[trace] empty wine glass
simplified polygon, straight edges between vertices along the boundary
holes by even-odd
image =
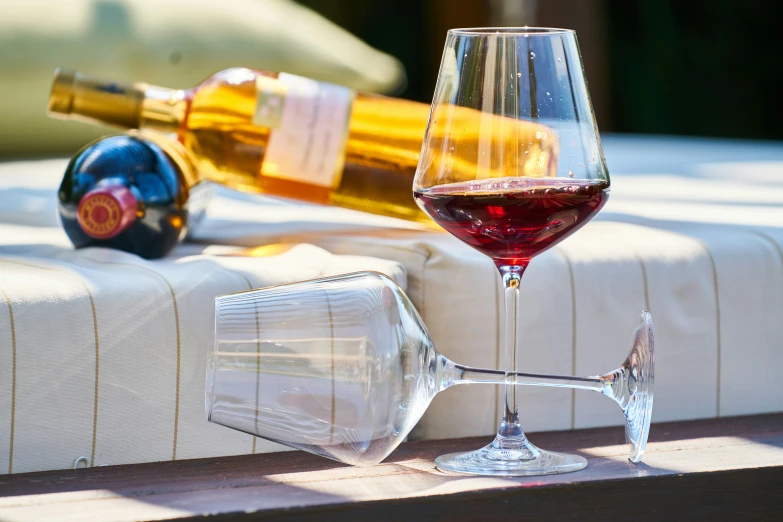
[[[576,471],[587,466],[583,457],[539,450],[527,440],[519,423],[517,376],[519,362],[517,340],[520,278],[533,257],[564,239],[588,222],[605,205],[610,184],[587,88],[575,34],[571,30],[535,28],[482,28],[449,30],[413,190],[418,205],[449,233],[493,259],[505,286],[504,369],[507,373],[504,413],[494,442],[475,451],[438,457],[435,464],[442,470],[489,475],[534,475]]]
[[[380,462],[400,444],[422,415],[436,394],[452,386],[467,383],[505,383],[505,371],[473,368],[454,363],[437,352],[421,318],[403,291],[387,276],[374,272],[360,272],[217,297],[215,301],[215,340],[208,364],[205,398],[207,417],[209,421],[352,465],[372,465]],[[515,373],[515,384],[594,390],[616,400],[624,413],[631,460],[638,463],[644,451],[649,431],[653,394],[653,333],[650,315],[643,311],[634,333],[630,354],[619,368],[604,375],[586,378]]]

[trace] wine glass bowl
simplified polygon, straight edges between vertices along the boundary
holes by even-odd
[[[454,385],[471,383],[500,384],[506,383],[506,371],[474,368],[455,363],[439,353],[417,311],[403,291],[387,276],[373,272],[360,272],[218,297],[215,301],[215,338],[208,364],[206,388],[206,413],[209,421],[348,464],[362,466],[378,464],[402,442],[438,393]],[[632,461],[641,458],[649,431],[649,415],[652,402],[653,352],[652,322],[648,313],[643,312],[635,333],[632,351],[621,367],[602,376],[580,377],[515,373],[515,385],[562,387],[595,391],[613,398],[624,411]],[[582,465],[577,457],[570,465]]]
[[[448,32],[414,186],[423,188],[478,179],[515,177],[534,178],[558,177],[566,179],[610,181],[587,88],[575,33],[571,29],[527,28],[510,28],[453,29]]]
[[[434,393],[428,386],[426,366],[434,352],[423,322],[397,285],[385,276],[369,272],[328,278],[217,297],[215,303],[215,342],[207,373],[206,406],[208,419],[213,422],[352,465],[374,464],[384,459],[404,438],[419,419]]]
[[[546,250],[577,230],[588,221],[602,208],[608,196],[608,191],[603,183],[593,183],[577,180],[510,178],[501,178],[443,185],[416,191],[415,197],[420,207],[448,232],[489,257],[499,266],[526,266],[534,256]]]
[[[485,475],[534,475],[575,471],[588,465],[583,457],[540,451],[527,440],[520,425],[516,386],[519,348],[517,342],[520,279],[532,258],[568,237],[595,216],[608,199],[610,182],[584,75],[575,33],[567,29],[525,28],[454,29],[448,32],[412,193],[418,205],[448,233],[493,259],[505,286],[504,368],[507,379],[504,414],[494,442],[473,452],[443,456],[435,460],[440,470]]]
[[[610,183],[573,30],[537,28],[483,28],[449,30],[414,185],[414,197],[421,208],[448,232],[492,258],[498,264],[527,265],[532,257],[551,247],[581,227],[601,209],[608,197]]]

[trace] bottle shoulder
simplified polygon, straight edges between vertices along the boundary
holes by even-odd
[[[142,203],[158,203],[171,204],[180,202],[184,183],[178,167],[169,155],[154,143],[132,136],[125,135],[106,138],[89,145],[76,154],[67,167],[59,192],[61,202],[78,203],[85,194],[96,188],[118,185],[126,186],[134,192],[134,196]]]

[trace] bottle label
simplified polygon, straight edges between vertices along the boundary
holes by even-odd
[[[258,95],[253,124],[272,128],[261,167],[261,175],[313,184],[324,187],[336,187],[340,181],[348,132],[348,126],[354,93],[351,89],[280,72],[277,80],[259,76],[256,83]]]
[[[108,239],[119,234],[133,224],[136,218],[137,202],[131,191],[123,185],[113,185],[93,189],[83,196],[77,208],[77,221],[86,234],[96,239]]]
[[[120,207],[116,200],[104,194],[97,194],[91,197],[83,199],[79,206],[78,221],[85,233],[95,238],[109,238],[115,236],[120,224],[120,218],[122,214]]]

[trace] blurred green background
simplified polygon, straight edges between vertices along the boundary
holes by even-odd
[[[361,90],[390,94],[430,103],[447,29],[457,27],[504,26],[543,26],[573,28],[577,32],[599,127],[603,131],[783,140],[783,63],[777,27],[783,15],[783,1],[772,0],[387,0],[0,0],[0,158],[64,156],[109,130],[74,122],[54,121],[45,115],[53,69],[64,66],[118,81],[141,81],[174,88],[190,88],[212,73],[234,66],[283,71],[342,84]]]

